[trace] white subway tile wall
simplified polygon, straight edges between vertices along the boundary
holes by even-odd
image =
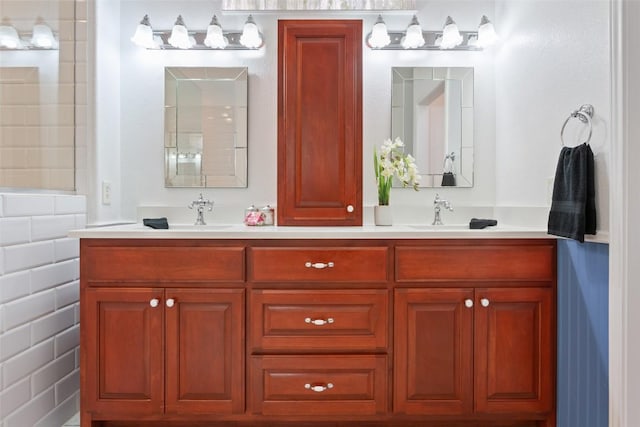
[[[86,197],[73,195],[0,193],[0,427],[60,427],[79,410],[79,243],[77,239],[66,237],[69,230],[84,227],[86,223]]]
[[[81,0],[0,0],[3,19],[7,19],[21,33],[30,34],[34,23],[41,20],[51,28],[59,42],[59,49],[47,51],[0,51],[0,157],[0,188],[61,190],[72,191],[83,185],[86,174],[86,160],[77,155],[78,147],[85,153],[86,142],[87,86],[87,1]]]

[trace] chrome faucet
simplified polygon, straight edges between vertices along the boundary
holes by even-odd
[[[432,225],[443,225],[441,218],[441,208],[443,207],[448,210],[453,212],[453,209],[449,201],[440,198],[438,194],[436,194],[433,204],[434,206],[434,219]]]
[[[208,207],[208,211],[212,211],[213,207],[213,202],[207,199],[204,199],[201,192],[198,200],[193,201],[187,206],[191,209],[196,208],[197,212],[197,217],[196,221],[194,225],[206,225],[203,214],[205,207]]]

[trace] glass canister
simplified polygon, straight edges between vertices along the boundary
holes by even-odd
[[[256,222],[258,216],[260,212],[260,210],[253,205],[251,205],[251,206],[245,209],[243,223],[246,225],[256,225],[257,220]]]
[[[261,213],[263,214],[264,221],[264,225],[274,225],[274,219],[275,213],[274,208],[272,208],[269,204],[261,209]]]

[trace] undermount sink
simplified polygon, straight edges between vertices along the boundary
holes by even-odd
[[[416,230],[429,231],[453,231],[466,230],[470,229],[468,224],[438,225],[424,224],[422,225],[408,225],[408,227]]]

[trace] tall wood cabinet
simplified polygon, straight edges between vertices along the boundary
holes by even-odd
[[[278,225],[362,225],[362,22],[358,20],[279,20],[278,40]]]
[[[360,426],[391,427],[555,427],[555,240],[430,239],[414,240],[382,239],[217,239],[81,239],[81,427],[259,427],[290,425],[309,427]]]

